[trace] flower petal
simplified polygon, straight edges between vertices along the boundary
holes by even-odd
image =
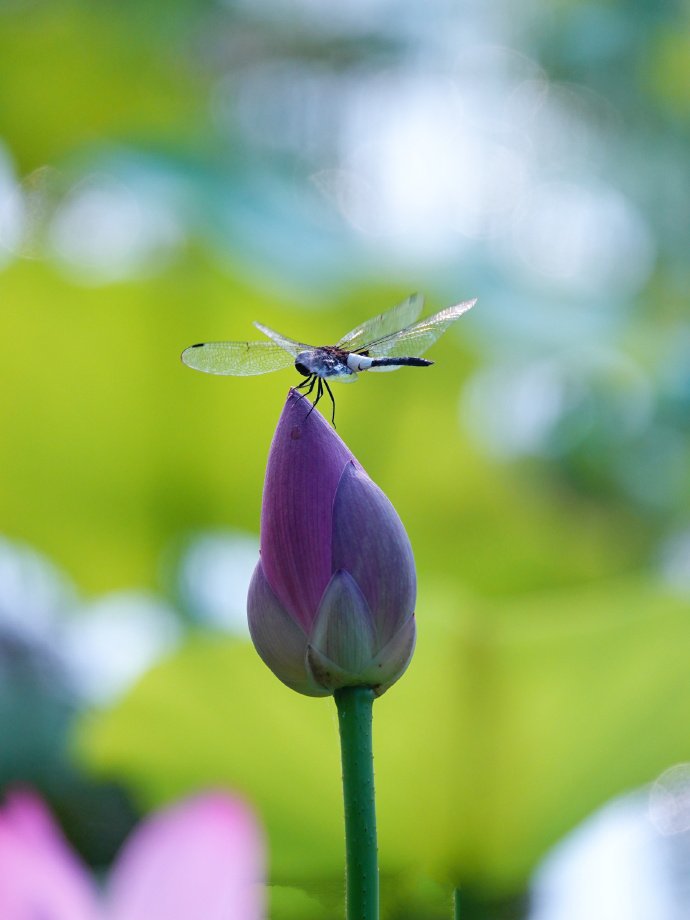
[[[248,621],[252,640],[261,658],[279,679],[292,689],[310,696],[320,696],[328,694],[314,682],[306,667],[307,638],[302,628],[281,606],[266,578],[260,561],[256,567],[250,584],[247,601]]]
[[[357,672],[346,670],[319,649],[310,645],[307,652],[307,665],[315,680],[331,691],[345,686],[370,686],[379,697],[398,680],[408,667],[415,647],[416,633],[415,619],[413,614],[401,627],[385,648],[381,650],[377,656],[364,663]]]
[[[332,575],[331,556],[332,506],[339,480],[346,464],[354,459],[347,447],[318,411],[311,411],[310,402],[291,390],[276,430],[269,454],[263,498],[261,525],[261,559],[265,575],[284,608],[309,632],[323,593]]]
[[[344,671],[356,675],[374,658],[376,644],[376,630],[369,607],[358,586],[349,573],[339,570],[333,576],[320,603],[318,615],[309,639],[309,645]]]
[[[314,680],[325,688],[330,695],[336,689],[348,686],[356,686],[366,685],[366,681],[361,681],[351,673],[343,669],[317,649],[310,646],[307,651],[307,665]]]
[[[0,811],[0,916],[5,920],[24,920],[35,917],[44,917],[53,920],[96,920],[100,915],[94,886],[90,876],[68,845],[44,804],[38,796],[26,790],[17,790],[9,793],[5,806]]]
[[[401,521],[389,499],[364,471],[350,463],[344,469],[336,492],[333,511],[333,568],[348,571],[357,583],[370,607],[376,626],[380,648],[387,644],[413,612],[416,595],[416,580],[413,555],[410,543]]]
[[[263,884],[264,868],[263,841],[254,815],[245,803],[220,791],[185,801],[143,822],[128,840],[117,859],[107,890],[107,920],[229,920],[259,920],[265,916]]]
[[[411,660],[416,645],[416,622],[413,614],[399,629],[390,641],[379,653],[372,663],[372,667],[378,670],[380,682],[375,688],[377,696],[381,696],[388,689],[400,678],[407,668]]]

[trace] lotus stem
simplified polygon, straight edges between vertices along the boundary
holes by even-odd
[[[345,824],[346,856],[346,920],[379,920],[379,889],[372,737],[372,716],[374,691],[366,687],[346,687],[335,691],[334,695],[338,713],[341,747]]]

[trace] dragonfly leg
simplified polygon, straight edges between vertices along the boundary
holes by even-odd
[[[312,375],[300,384],[295,387],[295,389],[299,389],[306,386],[308,387],[305,392],[299,394],[299,398],[302,399],[310,395],[313,389],[317,379],[316,375]]]
[[[328,393],[332,403],[332,423],[335,429],[335,400],[332,392],[326,380],[324,378],[323,383]]]
[[[318,377],[317,393],[315,399],[309,412],[307,418],[315,408],[318,403],[323,395],[323,382],[322,378]]]

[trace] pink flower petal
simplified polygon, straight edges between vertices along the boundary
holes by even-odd
[[[344,443],[318,411],[313,411],[308,400],[291,390],[277,426],[269,454],[263,497],[261,521],[261,558],[264,574],[284,609],[309,633],[324,591],[332,576],[331,557],[332,505],[343,470],[354,458]]]
[[[221,792],[214,792],[190,799],[150,818],[138,827],[123,847],[111,874],[107,895],[107,920],[261,920],[264,916],[263,876],[264,872],[262,839],[254,815],[244,803]]]
[[[29,791],[17,790],[10,793],[4,806],[0,811],[0,917],[4,920],[96,920],[100,915],[94,885],[88,873],[68,845],[41,799]]]

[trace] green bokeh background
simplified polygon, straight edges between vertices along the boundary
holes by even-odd
[[[690,151],[690,21],[680,5],[651,3],[492,5],[522,54],[531,54],[553,85],[580,87],[616,109],[619,121],[601,139],[608,154],[593,171],[617,180],[647,219],[657,254],[654,267],[637,291],[599,299],[608,332],[590,331],[643,369],[653,409],[631,435],[616,407],[636,397],[611,376],[590,380],[584,364],[576,370],[589,397],[565,411],[545,444],[520,456],[491,452],[457,405],[467,384],[501,353],[517,363],[563,350],[576,296],[559,294],[542,279],[497,274],[480,240],[472,258],[450,258],[430,266],[376,266],[376,249],[314,204],[304,169],[269,148],[252,148],[238,124],[220,134],[208,99],[223,74],[241,83],[241,62],[286,60],[335,73],[355,64],[383,72],[403,54],[399,37],[384,16],[351,35],[311,28],[309,7],[266,4],[261,15],[240,4],[39,2],[0,4],[0,136],[28,206],[23,237],[8,247],[0,274],[0,430],[0,525],[5,537],[34,546],[65,572],[87,599],[122,589],[147,588],[175,603],[173,549],[191,534],[223,528],[257,534],[265,458],[292,374],[233,380],[193,374],[178,362],[180,350],[195,341],[246,337],[255,319],[312,342],[332,341],[357,322],[423,287],[432,309],[476,294],[480,304],[434,348],[432,371],[367,378],[338,392],[338,432],[400,511],[419,563],[418,650],[406,677],[375,706],[383,913],[392,920],[449,916],[450,891],[460,885],[477,904],[519,903],[536,865],[550,847],[610,797],[652,781],[664,768],[690,758],[689,597],[663,578],[664,546],[687,525],[690,375],[668,378],[670,348],[690,355],[687,313],[687,183],[671,187]],[[3,779],[32,778],[77,827],[81,787],[124,790],[141,812],[208,785],[228,786],[251,799],[267,829],[274,919],[334,917],[341,908],[343,844],[335,712],[331,700],[300,699],[274,680],[246,641],[194,626],[181,646],[107,709],[68,705],[41,771],[7,754]],[[138,188],[173,182],[183,233],[172,250],[109,279],[56,256],[50,229],[62,203],[86,177],[111,173],[124,183],[137,171]],[[512,335],[499,308],[513,303],[516,313],[535,305],[534,322],[561,331],[553,346]],[[13,722],[38,706],[28,691],[2,718]],[[93,864],[105,861],[94,840],[73,838]],[[110,806],[114,825],[131,819],[125,802]]]

